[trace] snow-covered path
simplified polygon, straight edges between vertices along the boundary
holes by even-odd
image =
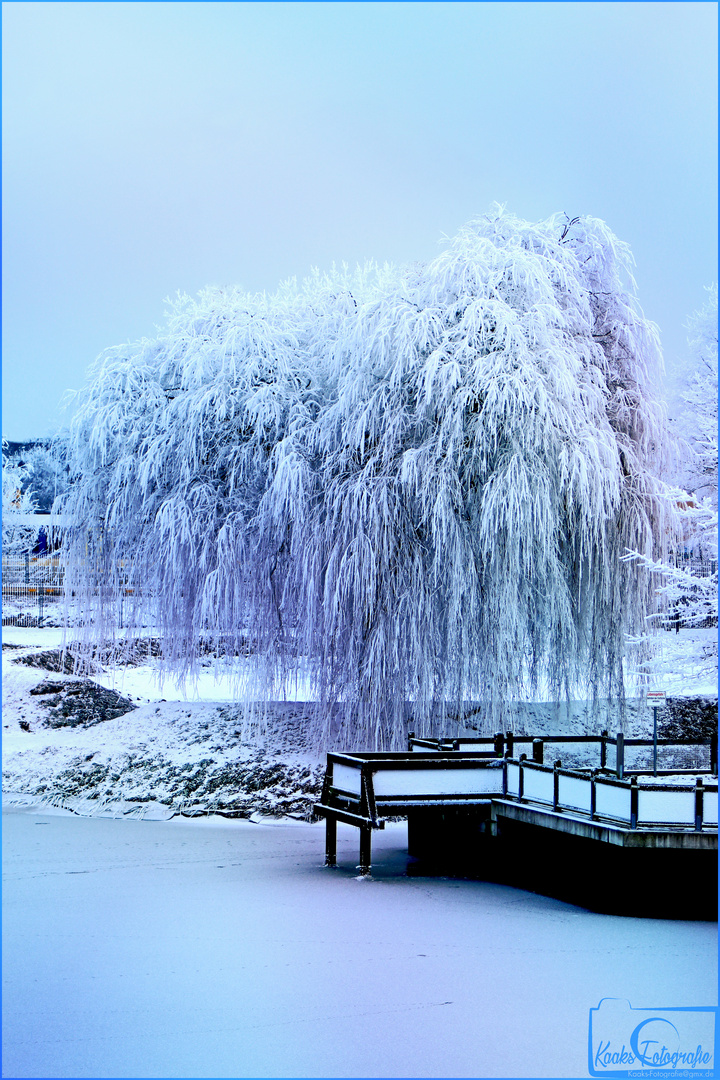
[[[587,1077],[588,1013],[604,997],[626,997],[635,1008],[716,1003],[716,924],[632,919],[593,914],[551,899],[490,883],[406,876],[406,826],[397,823],[374,837],[373,879],[356,879],[357,831],[339,827],[339,869],[323,868],[324,825],[269,821],[141,821],[75,817],[61,811],[16,809],[3,814],[4,910],[4,1077]]]

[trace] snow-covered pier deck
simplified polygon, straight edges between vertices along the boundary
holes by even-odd
[[[713,910],[712,892],[717,870],[718,824],[718,776],[664,770],[656,775],[617,775],[618,769],[563,768],[559,760],[552,765],[525,757],[497,756],[498,745],[491,738],[489,748],[475,751],[421,748],[415,742],[407,753],[329,753],[322,796],[314,811],[326,819],[326,865],[335,866],[337,823],[356,825],[360,834],[360,875],[371,872],[371,839],[373,830],[382,829],[386,818],[408,817],[408,852],[426,864],[436,863],[465,874],[471,866],[483,875],[507,877],[507,861],[520,860],[528,870],[522,882],[540,892],[575,893],[567,876],[597,878],[591,867],[610,880],[620,876],[627,884],[619,891],[628,897],[627,880],[660,873],[662,878],[692,875],[692,893],[701,882],[702,899],[688,907]],[[605,909],[613,907],[612,888],[595,888],[591,897]],[[543,859],[556,865],[554,880],[543,871]]]

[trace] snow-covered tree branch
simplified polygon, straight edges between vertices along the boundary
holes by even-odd
[[[630,252],[600,220],[585,218],[528,224],[498,209],[461,231],[444,253],[424,268],[318,272],[299,287],[290,282],[271,298],[218,289],[173,302],[164,334],[102,355],[82,396],[71,430],[72,486],[66,496],[68,583],[93,611],[88,636],[112,632],[120,586],[133,588],[136,623],[150,611],[164,638],[166,663],[179,674],[191,669],[204,639],[252,661],[251,694],[273,694],[288,676],[305,672],[319,701],[319,738],[327,739],[334,703],[341,702],[345,723],[340,742],[397,747],[407,701],[419,732],[439,704],[455,711],[471,698],[485,703],[487,725],[503,723],[506,705],[542,684],[558,695],[576,692],[623,697],[625,634],[638,632],[657,601],[647,572],[620,557],[629,549],[660,557],[675,511],[658,494],[667,429],[656,391],[662,362],[655,328],[643,318],[634,298]]]

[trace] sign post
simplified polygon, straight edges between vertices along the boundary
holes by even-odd
[[[666,699],[666,691],[662,691],[648,690],[647,695],[648,703],[652,706],[654,719],[653,726],[653,775],[657,776],[657,720],[659,708],[663,705]]]

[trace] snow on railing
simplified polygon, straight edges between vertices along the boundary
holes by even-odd
[[[321,805],[328,809],[343,810],[369,826],[379,827],[381,817],[405,812],[420,805],[462,805],[467,802],[501,798],[562,813],[570,813],[635,829],[639,827],[718,829],[718,786],[699,777],[690,782],[659,783],[639,781],[637,776],[626,779],[562,768],[559,762],[551,766],[528,760],[524,755],[517,759],[492,759],[471,754],[453,756],[412,753],[404,754],[330,754]]]

